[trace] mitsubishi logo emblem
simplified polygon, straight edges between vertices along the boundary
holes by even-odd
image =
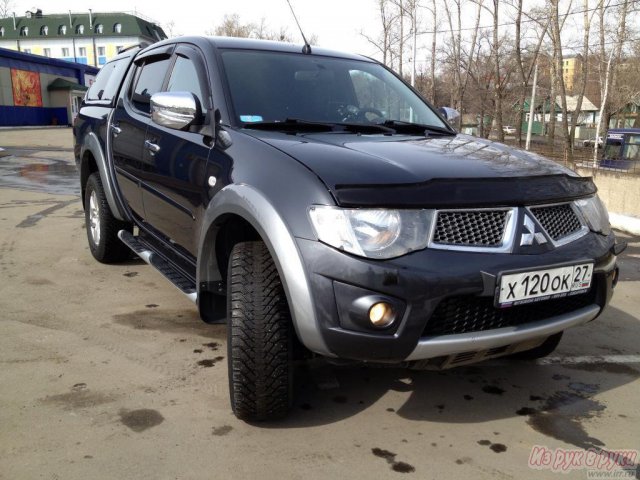
[[[520,246],[527,246],[536,244],[541,245],[547,243],[546,237],[540,232],[536,232],[536,227],[534,221],[528,214],[524,214],[524,225],[523,232],[521,238]]]

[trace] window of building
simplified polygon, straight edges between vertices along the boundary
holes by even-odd
[[[51,52],[50,48],[44,48],[43,51],[44,56],[49,57],[51,57]]]
[[[84,34],[84,25],[81,24],[76,26],[76,34],[80,34],[80,35]]]
[[[40,27],[40,35],[47,36],[48,34],[48,26],[44,25]]]
[[[97,24],[95,28],[96,33],[101,34],[103,34],[103,30],[104,30],[103,24]]]
[[[67,29],[66,25],[60,25],[58,29],[58,34],[61,35],[66,35],[67,31]]]
[[[122,25],[120,23],[116,23],[115,25],[114,23],[113,32],[116,33],[121,33],[122,29]]]
[[[118,45],[117,47],[116,45],[116,52],[120,53],[124,47],[122,45]]]
[[[25,53],[29,54],[31,53],[31,49],[26,48],[22,51]]]
[[[97,52],[99,56],[104,56],[105,54],[105,47],[97,47]]]
[[[69,57],[69,48],[62,48],[62,57]]]
[[[150,113],[150,99],[153,94],[159,92],[162,86],[166,72],[170,63],[170,59],[164,59],[152,63],[146,64],[139,70],[138,77],[132,97],[133,104],[139,110],[143,112]]]
[[[28,31],[29,31],[28,27],[24,26],[22,26],[20,30],[20,36],[28,36]]]
[[[80,47],[79,50],[79,56],[84,57],[86,57],[87,56],[87,52],[86,47]]]
[[[4,37],[5,33],[5,29],[4,27],[0,27],[0,37]]]

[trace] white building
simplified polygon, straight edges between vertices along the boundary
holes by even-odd
[[[28,12],[22,17],[13,16],[0,20],[0,48],[3,48],[100,67],[116,55],[122,47],[143,43],[153,43],[168,37],[159,25],[136,14],[119,12],[105,13],[97,13],[91,12],[44,15],[40,9],[35,12]]]

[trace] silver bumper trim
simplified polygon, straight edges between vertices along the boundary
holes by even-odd
[[[437,336],[421,339],[413,351],[406,359],[407,361],[420,360],[466,352],[479,351],[527,341],[534,338],[549,336],[574,326],[582,324],[594,319],[600,311],[600,306],[592,305],[572,312],[540,321],[513,327],[508,327],[482,332],[473,332],[462,334]]]

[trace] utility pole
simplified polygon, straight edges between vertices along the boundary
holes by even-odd
[[[416,64],[417,44],[417,0],[414,0],[413,5],[413,16],[412,14],[413,23],[412,27],[413,31],[413,44],[412,48],[413,48],[412,62],[411,85],[413,87],[415,87]]]
[[[530,145],[532,133],[533,122],[534,118],[535,100],[537,83],[538,67],[537,63],[536,63],[534,72],[534,76],[532,89],[532,93],[530,102],[529,115],[529,119],[527,127],[527,134],[525,148],[527,151],[530,149]]]

